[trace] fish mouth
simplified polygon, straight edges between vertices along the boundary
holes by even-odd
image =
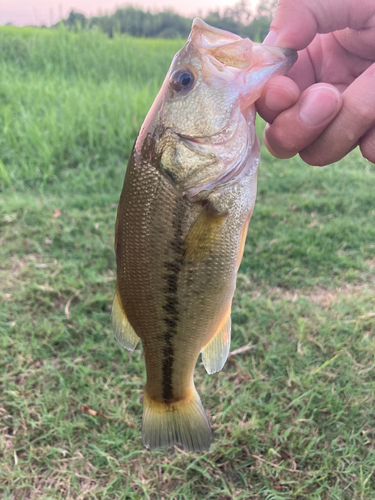
[[[170,130],[176,139],[202,159],[202,169],[194,168],[184,184],[183,193],[192,199],[201,196],[202,192],[212,191],[239,180],[257,170],[259,148],[255,133],[255,108],[254,103],[261,93],[265,82],[273,76],[286,73],[297,59],[297,51],[266,46],[258,43],[253,43],[250,39],[210,26],[198,18],[194,20],[188,42],[179,57],[186,65],[191,54],[198,67],[199,83],[204,82],[205,88],[219,90],[228,104],[223,113],[221,109],[212,107],[219,116],[212,129],[212,135],[201,135],[206,130],[198,127],[199,133],[194,135],[194,127]]]
[[[297,51],[253,42],[249,39],[209,25],[197,17],[193,22],[189,40],[203,56],[207,58],[221,73],[221,77],[227,79],[228,82],[241,87],[240,93],[243,97],[241,108],[246,107],[258,98],[266,81],[274,76],[286,73],[294,64],[298,58]]]
[[[195,42],[200,38],[199,45],[203,48],[207,48],[218,47],[244,39],[238,35],[222,29],[211,26],[199,18],[195,18],[193,21],[191,31],[189,38],[189,41]]]
[[[277,59],[287,59],[291,65],[297,60],[297,51],[293,49],[283,48],[265,45],[260,43],[253,42],[248,38],[243,38],[238,35],[222,29],[214,27],[209,25],[199,18],[193,20],[189,41],[199,49],[206,51],[211,54],[219,61],[226,65],[241,69],[248,67],[258,60],[263,59],[263,64],[272,64]],[[265,59],[263,52],[268,53]]]

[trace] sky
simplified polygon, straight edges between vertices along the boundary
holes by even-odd
[[[157,10],[162,10],[165,8],[171,8],[176,12],[186,15],[204,15],[210,10],[222,10],[224,7],[234,5],[238,0],[143,0],[133,0],[122,2],[118,0],[0,0],[0,26],[9,22],[16,26],[31,25],[39,25],[43,24],[50,25],[55,23],[62,17],[66,17],[72,9],[78,12],[82,12],[87,16],[103,13],[112,13],[119,7],[129,4],[146,9]],[[256,0],[250,0],[248,4],[254,4]]]

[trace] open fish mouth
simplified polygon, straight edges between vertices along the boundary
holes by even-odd
[[[291,49],[287,49],[255,43],[247,38],[243,38],[238,35],[210,26],[200,19],[196,18],[193,22],[192,29],[189,40],[212,65],[221,72],[221,76],[241,88],[241,109],[247,107],[259,97],[263,85],[270,77],[285,73],[291,68],[298,58],[297,51]],[[203,73],[210,71],[207,64],[207,70],[203,64]],[[203,77],[210,78],[208,74]]]
[[[229,66],[234,68],[243,69],[257,66],[260,62],[264,65],[273,65],[279,58],[281,63],[286,62],[292,66],[297,59],[297,51],[273,46],[269,46],[254,42],[248,39],[221,29],[210,26],[199,18],[195,18],[193,22],[192,29],[189,39],[194,45],[212,56],[219,62],[225,66]]]
[[[237,130],[237,125],[241,119],[241,113],[246,116],[250,107],[260,95],[264,83],[270,78],[279,74],[283,74],[291,68],[297,59],[297,51],[270,46],[253,42],[249,39],[211,26],[197,17],[193,22],[192,30],[187,45],[192,44],[199,52],[203,60],[202,69],[202,79],[208,82],[213,87],[220,85],[231,87],[238,96],[239,106],[234,108],[226,123],[222,124],[221,130],[217,130],[215,134],[210,136],[202,136],[182,133],[175,130],[174,134],[191,150],[205,157],[211,157],[213,153],[213,146],[221,148],[228,148]],[[213,66],[216,70],[211,74]]]

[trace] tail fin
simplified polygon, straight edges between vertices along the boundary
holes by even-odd
[[[142,429],[143,442],[146,447],[152,449],[162,447],[169,447],[174,444],[178,444],[188,451],[198,452],[209,449],[211,442],[211,431],[209,423],[197,391],[192,386],[191,395],[185,399],[169,404],[152,400],[145,389]]]

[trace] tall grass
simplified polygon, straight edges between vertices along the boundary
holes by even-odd
[[[0,74],[0,183],[20,187],[23,182],[29,185],[44,183],[60,177],[64,170],[78,167],[101,168],[104,163],[122,163],[126,160],[137,132],[164,78],[172,57],[182,45],[181,41],[135,39],[125,36],[117,36],[111,39],[99,32],[83,32],[73,35],[63,28],[55,31],[28,28],[25,32],[12,28],[4,27],[0,29],[0,45],[1,49]]]

